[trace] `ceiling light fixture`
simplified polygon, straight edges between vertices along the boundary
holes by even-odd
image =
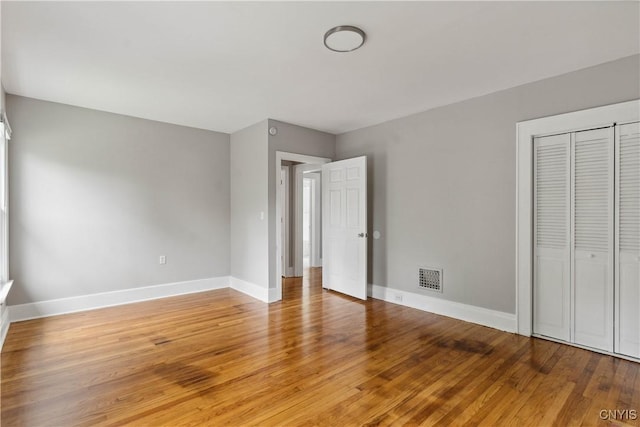
[[[332,28],[324,34],[324,44],[329,49],[336,52],[350,52],[356,50],[364,44],[366,37],[365,33],[359,28],[347,25],[343,25]]]

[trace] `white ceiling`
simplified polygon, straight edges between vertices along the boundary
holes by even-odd
[[[640,53],[639,2],[256,2],[2,2],[2,81],[9,93],[156,120],[230,133],[269,117],[334,133],[340,133],[443,105],[624,57]],[[360,50],[347,54],[328,51],[323,44],[323,34],[335,25],[357,25],[367,33],[367,41]]]

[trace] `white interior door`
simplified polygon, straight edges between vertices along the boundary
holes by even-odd
[[[613,127],[578,132],[574,134],[572,163],[573,177],[573,193],[572,214],[574,231],[572,240],[574,252],[572,269],[573,287],[573,342],[583,345],[608,351],[613,351],[613,307],[613,188]]]
[[[533,298],[533,332],[542,335],[570,342],[570,175],[570,133],[545,137],[535,138],[534,145],[534,275]]]
[[[616,171],[616,202],[617,210],[616,233],[617,237],[616,242],[616,323],[615,352],[640,359],[640,123],[632,123],[619,126],[616,141],[617,164]]]
[[[323,287],[355,297],[367,300],[367,200],[366,167],[366,156],[339,161],[322,165],[322,183],[323,283]]]

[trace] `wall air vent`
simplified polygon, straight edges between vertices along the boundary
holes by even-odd
[[[426,268],[419,268],[419,279],[418,286],[422,289],[438,292],[442,292],[442,269]]]

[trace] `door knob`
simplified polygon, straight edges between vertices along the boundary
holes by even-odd
[[[360,233],[359,232],[358,237],[367,237],[367,234],[365,233]]]

